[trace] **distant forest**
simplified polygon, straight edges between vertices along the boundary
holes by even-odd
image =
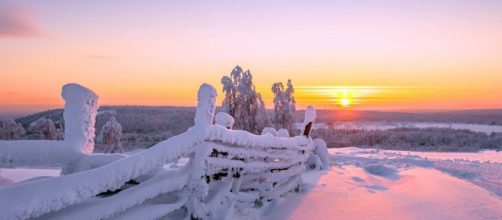
[[[326,139],[329,147],[353,146],[364,147],[378,147],[390,149],[453,151],[475,151],[481,149],[502,149],[502,139],[501,134],[488,135],[474,132],[450,129],[446,128],[442,129],[393,129],[385,131],[337,130],[326,129],[315,130],[312,135]],[[141,106],[101,106],[96,119],[96,137],[106,122],[113,116],[122,126],[122,141],[125,149],[130,150],[149,147],[161,141],[185,131],[194,124],[193,120],[195,113],[195,107],[181,107],[161,106],[157,107]],[[502,110],[474,110],[439,112],[420,112],[416,113],[402,112],[354,111],[318,110],[316,122],[329,125],[339,122],[430,122],[502,125]],[[21,123],[26,130],[34,122],[41,118],[51,119],[57,129],[62,129],[64,122],[62,109],[55,109],[18,118],[14,121]],[[296,122],[302,122],[304,111],[296,111]],[[266,110],[270,118],[273,114],[272,110]],[[299,130],[290,132],[297,135]],[[100,147],[98,143],[96,147],[98,151]]]

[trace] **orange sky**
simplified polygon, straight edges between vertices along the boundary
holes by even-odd
[[[251,69],[256,87],[263,95],[268,106],[272,106],[271,83],[291,79],[297,88],[295,95],[300,108],[310,104],[323,108],[340,108],[340,99],[350,99],[350,109],[379,109],[392,110],[502,108],[502,4],[494,1],[401,1],[368,1],[350,3],[334,1],[280,1],[274,2],[262,1],[202,2],[198,4],[179,1],[141,3],[130,1],[91,1],[53,4],[36,1],[6,1],[0,4],[0,113],[16,113],[37,111],[63,106],[59,91],[64,83],[75,82],[93,89],[100,97],[100,105],[195,105],[195,91],[201,83],[207,82],[221,90],[220,78],[236,65]]]

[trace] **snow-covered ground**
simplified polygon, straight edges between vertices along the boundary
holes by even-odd
[[[303,174],[304,183],[301,193],[291,193],[287,196],[276,200],[252,213],[245,215],[244,219],[393,219],[502,219],[502,152],[486,151],[475,153],[450,153],[398,151],[352,148],[329,149],[331,168],[327,171],[309,171]],[[3,169],[0,175],[18,182],[34,176],[53,176],[58,174],[59,170]],[[181,160],[178,164],[166,166],[176,168],[185,164],[187,160]],[[238,213],[233,213],[229,218],[244,218]]]
[[[0,182],[2,179],[3,179],[7,181],[8,179],[10,183],[16,183],[28,180],[37,177],[59,176],[60,172],[60,169],[30,169],[20,168],[12,169],[8,168],[10,169],[0,169]],[[3,185],[8,185],[0,183],[0,187]]]
[[[336,129],[345,129],[368,130],[387,130],[397,128],[446,128],[467,130],[475,132],[479,132],[489,134],[493,132],[498,133],[502,133],[502,126],[498,125],[471,124],[459,123],[444,123],[422,122],[344,122],[340,123],[336,123],[331,126]],[[321,128],[328,128],[328,125],[324,123],[314,123],[314,129]],[[302,128],[302,124],[298,123],[296,126],[299,128]]]
[[[277,202],[274,207],[263,213],[264,219],[502,219],[502,152],[462,153],[440,153],[428,152],[424,153],[400,151],[373,150],[354,148],[344,148],[342,149],[330,149],[332,168],[328,171],[308,172],[304,174],[305,186],[305,192],[298,194],[293,194]]]

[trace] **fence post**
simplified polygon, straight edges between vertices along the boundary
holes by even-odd
[[[307,137],[309,137],[309,135],[316,117],[316,113],[314,108],[311,106],[309,106],[306,108],[304,121],[302,130],[302,134]]]
[[[65,137],[64,141],[68,143],[72,147],[74,151],[80,154],[91,154],[94,148],[95,124],[95,119],[98,107],[97,101],[98,97],[94,92],[78,84],[71,83],[63,86],[62,91],[62,96],[65,101],[65,106],[63,115],[65,123]]]
[[[194,117],[195,126],[207,126],[212,125],[215,113],[215,103],[217,94],[215,88],[209,84],[203,83],[199,88],[197,98],[198,102],[196,110],[195,119]]]

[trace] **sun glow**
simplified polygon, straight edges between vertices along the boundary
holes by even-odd
[[[348,107],[350,104],[351,103],[349,99],[347,98],[342,98],[340,101],[340,105],[343,107]]]

